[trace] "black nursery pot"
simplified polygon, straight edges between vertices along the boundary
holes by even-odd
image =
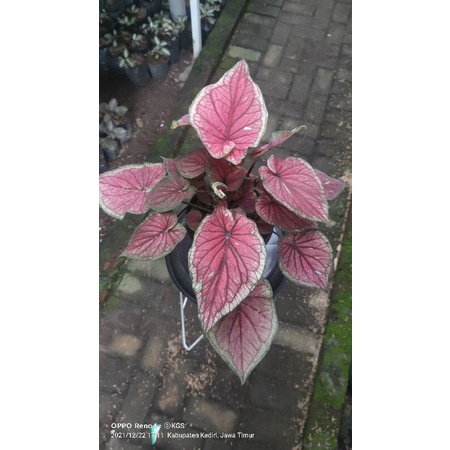
[[[196,297],[192,285],[192,281],[189,273],[188,258],[188,253],[192,245],[193,239],[188,231],[185,237],[170,254],[165,257],[167,269],[172,280],[180,292],[192,302],[197,303]],[[280,269],[278,264],[277,249],[278,236],[273,232],[266,244],[267,256],[265,269],[263,273],[263,277],[268,279],[272,288],[274,297],[282,288],[286,280]],[[180,216],[180,221],[183,222],[184,212]]]
[[[138,86],[146,86],[150,81],[151,77],[148,69],[147,64],[144,63],[140,65],[133,68],[129,68],[125,69],[126,74],[132,83]]]

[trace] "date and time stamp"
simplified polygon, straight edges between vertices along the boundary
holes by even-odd
[[[168,439],[193,439],[197,438],[212,439],[255,439],[255,433],[233,432],[198,432],[185,429],[187,424],[180,422],[166,422],[162,424],[154,423],[155,424],[126,423],[111,423],[111,439],[139,439],[150,440],[153,446],[156,444],[157,440],[165,438]]]

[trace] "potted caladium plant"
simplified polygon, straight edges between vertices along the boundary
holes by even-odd
[[[153,46],[151,50],[147,53],[147,59],[148,69],[154,79],[159,79],[164,77],[169,71],[170,55],[171,54],[166,41],[162,40],[156,35],[153,39]]]
[[[265,269],[268,262],[267,237],[276,233],[277,263],[285,277],[301,285],[326,289],[331,268],[332,252],[328,239],[318,228],[318,224],[328,222],[328,201],[336,197],[345,187],[344,183],[312,168],[305,160],[295,157],[281,158],[272,153],[265,165],[262,156],[279,146],[303,127],[273,133],[268,143],[259,145],[267,124],[267,110],[260,90],[250,77],[247,63],[242,59],[217,82],[200,91],[190,106],[189,113],[174,123],[172,127],[192,125],[204,146],[185,156],[156,163],[124,166],[100,176],[100,205],[106,213],[120,220],[126,214],[150,213],[133,234],[121,256],[147,260],[169,256],[190,237],[192,244],[186,255],[191,284],[203,333],[217,352],[244,383],[251,372],[266,354],[275,336],[278,324],[272,286],[265,276]],[[188,208],[181,214],[175,213],[182,205]]]

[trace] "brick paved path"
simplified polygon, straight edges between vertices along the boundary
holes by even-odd
[[[301,448],[301,438],[326,319],[329,292],[298,287],[288,282],[276,299],[280,327],[273,346],[243,386],[204,340],[190,353],[182,348],[180,334],[179,297],[162,260],[149,262],[128,261],[120,284],[107,302],[100,319],[100,448],[113,450],[162,449],[281,449]],[[291,129],[304,122],[308,130],[291,138],[276,153],[282,156],[299,156],[330,175],[351,180],[351,6],[350,0],[252,0],[248,4],[224,57],[224,66],[228,67],[241,58],[248,60],[252,76],[261,88],[269,113],[267,137],[275,129]],[[193,433],[193,438],[169,438],[165,429],[153,448],[149,438],[111,439],[111,424],[128,423],[183,423],[185,428],[167,430],[172,432]],[[336,256],[348,201],[347,192],[330,204],[331,222],[325,231],[330,238]],[[188,339],[193,340],[199,333],[195,305],[187,304]],[[253,438],[212,439],[200,432],[237,433],[254,434]]]

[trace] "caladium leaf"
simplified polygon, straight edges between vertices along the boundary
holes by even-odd
[[[270,224],[274,225],[285,231],[289,231],[291,232],[298,231],[309,228],[316,228],[316,222],[310,221],[298,216],[274,199],[269,195],[261,195],[256,201],[256,206],[255,204],[256,211],[260,217]]]
[[[184,115],[184,116],[177,120],[172,121],[170,128],[173,129],[175,129],[179,127],[180,126],[185,126],[190,125],[190,121],[189,114]]]
[[[137,228],[121,256],[124,256],[137,259],[156,259],[164,256],[171,252],[180,241],[185,237],[186,229],[179,223],[176,214],[171,213],[153,213]]]
[[[175,159],[162,157],[164,165],[165,165],[167,172],[168,175],[175,175],[179,173],[177,165],[177,161]]]
[[[228,193],[228,198],[230,201],[230,207],[239,207],[243,209],[247,214],[249,214],[255,211],[255,207],[256,195],[254,191],[254,179],[244,179],[244,180],[238,190],[234,192]]]
[[[261,279],[252,292],[232,311],[220,319],[208,334],[208,338],[214,348],[230,367],[239,377],[243,384],[251,372],[262,359],[267,352],[275,336],[278,326],[278,322],[270,284],[266,279]]]
[[[204,173],[208,165],[207,152],[203,149],[199,149],[188,155],[183,157],[177,161],[177,165],[179,172],[183,177],[191,179],[199,176]]]
[[[267,161],[267,167],[263,166],[259,170],[260,175],[265,189],[279,202],[297,215],[311,220],[327,222],[328,218],[328,205],[322,185],[313,168],[305,161],[299,158],[293,157],[289,157],[283,160],[273,155]]]
[[[178,175],[172,175],[164,178],[156,184],[147,197],[147,206],[152,209],[159,212],[164,212],[172,210],[178,206],[184,201],[190,200],[195,193],[195,188],[190,185],[189,181]]]
[[[232,68],[216,83],[203,88],[194,100],[189,109],[190,122],[198,134],[211,156],[217,159],[225,157],[229,161],[236,165],[242,161],[246,154],[248,147],[257,146],[265,131],[267,120],[267,110],[260,90],[250,77],[247,63],[243,59]]]
[[[227,186],[223,183],[219,182],[213,182],[211,186],[214,193],[218,198],[222,200],[225,199],[227,190]]]
[[[326,199],[331,200],[335,199],[344,189],[347,185],[343,181],[330,177],[326,174],[316,169],[313,169],[321,182],[325,192]]]
[[[227,161],[223,159],[218,160],[214,160],[211,164],[211,184],[216,182],[220,182],[226,185],[228,191],[236,191],[239,187],[244,179],[246,174],[246,170],[242,167],[236,166]]]
[[[296,283],[308,286],[317,287],[325,289],[331,267],[332,255],[331,247],[327,239],[323,234],[316,230],[307,230],[302,232],[286,235],[279,239],[278,244],[278,255],[280,268],[285,276]]]
[[[196,210],[192,210],[185,214],[185,220],[186,224],[191,230],[196,231],[200,224],[202,219],[202,215],[200,211]]]
[[[272,149],[281,145],[294,134],[298,132],[298,131],[302,129],[306,129],[306,125],[302,125],[290,131],[286,130],[282,130],[274,132],[271,137],[268,144],[263,145],[250,150],[249,150],[248,154],[253,157],[256,158],[262,155],[268,151]]]
[[[195,293],[198,302],[199,316],[203,328],[207,333],[219,319],[231,311],[249,294],[261,277],[264,269],[266,258],[266,251],[263,239],[257,231],[256,224],[239,211],[233,211],[220,207],[204,219],[195,234],[193,243],[189,253],[189,268]]]
[[[166,170],[163,164],[156,164],[129,165],[110,171],[100,175],[99,183],[100,193],[100,206],[105,212],[115,218],[122,219],[126,213],[140,214],[145,213],[149,209],[146,203],[146,197],[149,191],[165,176]]]
[[[267,235],[272,233],[274,228],[272,224],[270,224],[265,221],[259,216],[258,215],[255,219],[255,223],[257,224],[258,230],[261,235]]]

